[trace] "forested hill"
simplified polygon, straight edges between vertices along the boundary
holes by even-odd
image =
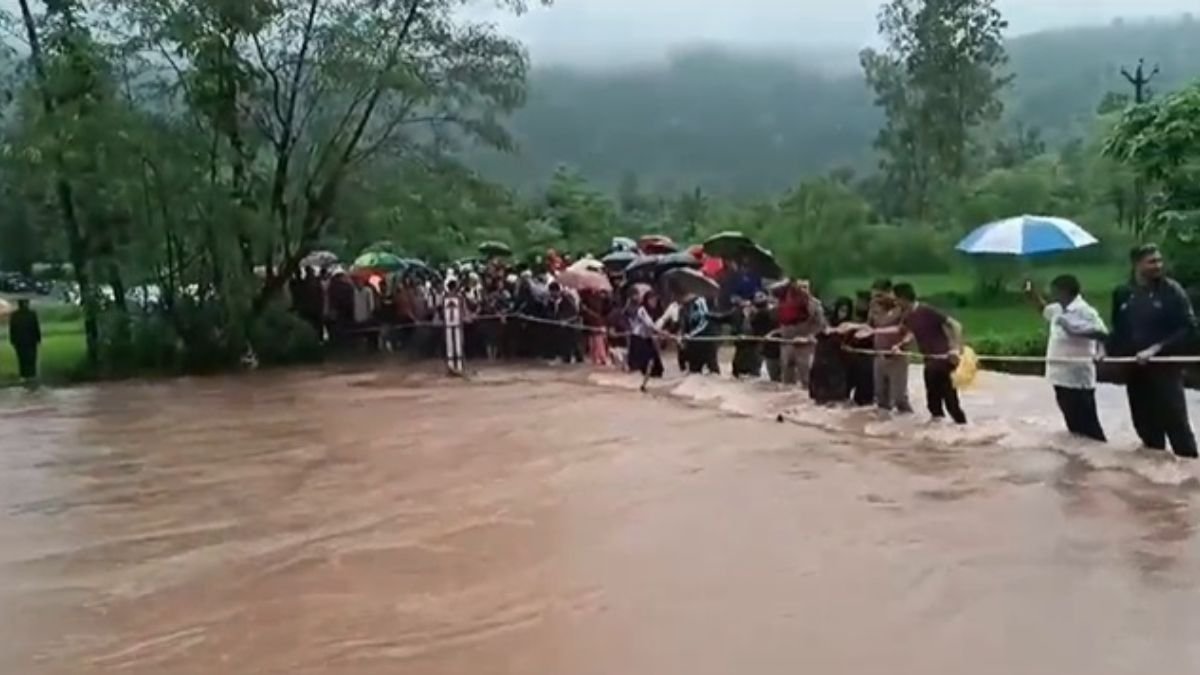
[[[659,68],[603,72],[553,68],[534,69],[528,103],[510,123],[521,147],[516,157],[478,156],[475,163],[488,174],[522,188],[541,183],[561,164],[574,167],[590,179],[612,187],[633,172],[643,187],[670,192],[696,185],[721,193],[760,194],[786,188],[803,175],[846,166],[868,171],[873,165],[871,143],[881,118],[860,75],[833,75],[805,67],[800,60],[697,49],[680,54]],[[1009,44],[1012,68],[1018,78],[1007,97],[1007,123],[1039,128],[1047,142],[1055,143],[1086,133],[1099,103],[1108,92],[1129,93],[1130,87],[1120,74],[1121,65],[1134,65],[1139,57],[1162,68],[1151,89],[1161,93],[1200,76],[1200,21],[1185,18],[1177,21],[1121,22],[1106,26],[1039,33],[1015,38]]]

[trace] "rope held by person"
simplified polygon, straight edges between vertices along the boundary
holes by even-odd
[[[1200,356],[1159,356],[1144,360],[1133,357],[1105,357],[1094,359],[1083,357],[1060,357],[976,354],[976,359],[981,362],[1007,363],[1086,363],[1090,362],[1120,364],[1149,363],[1200,364]],[[570,328],[582,332],[593,332],[604,333],[613,337],[629,337],[628,332],[610,332],[606,329],[588,326],[572,322],[549,319],[518,313],[473,316],[472,321],[491,320],[516,320],[545,325]],[[809,344],[816,341],[812,338],[784,338],[769,336],[741,335],[725,335],[721,336],[699,336],[675,339],[697,342],[717,342],[722,343],[745,342],[791,344]],[[923,355],[918,353],[852,348],[845,348],[848,352],[872,356],[904,356],[918,361],[957,358],[960,354],[954,353]],[[439,321],[406,323],[405,328],[418,327],[444,328],[444,323]]]

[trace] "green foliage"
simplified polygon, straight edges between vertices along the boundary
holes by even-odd
[[[320,340],[312,326],[292,313],[281,303],[273,303],[256,318],[250,329],[249,341],[262,365],[288,365],[315,361],[320,359],[322,353]]]
[[[1175,272],[1184,283],[1194,287],[1200,284],[1200,219],[1200,80],[1191,86],[1152,102],[1129,108],[1113,130],[1105,147],[1105,153],[1129,166],[1153,191],[1152,210],[1154,233],[1161,237],[1167,254],[1176,266]]]
[[[890,211],[899,216],[928,217],[935,194],[947,185],[953,185],[972,172],[973,135],[980,126],[998,120],[1003,109],[1000,94],[1013,78],[999,71],[1008,60],[1001,35],[1007,25],[992,0],[890,0],[879,12],[879,28],[886,45],[882,52],[867,48],[860,54],[864,75],[887,119],[876,139],[885,184],[896,194],[889,201]]]

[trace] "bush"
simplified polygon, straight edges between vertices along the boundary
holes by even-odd
[[[152,372],[157,373],[178,371],[180,361],[180,339],[170,321],[159,312],[125,314],[115,309],[108,309],[101,315],[99,352],[102,375],[119,377]]]
[[[261,364],[266,365],[284,365],[317,361],[321,358],[322,352],[320,340],[312,326],[289,311],[279,302],[268,307],[252,324],[249,336],[250,342]]]
[[[856,269],[900,275],[945,273],[951,269],[953,262],[953,243],[946,233],[928,225],[909,224],[905,225],[875,225],[864,228],[859,236],[860,244],[852,254],[858,257],[853,262]]]

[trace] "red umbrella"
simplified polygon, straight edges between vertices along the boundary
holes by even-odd
[[[670,238],[663,235],[646,235],[641,238],[638,243],[639,249],[646,254],[667,254],[676,252],[680,249]]]

